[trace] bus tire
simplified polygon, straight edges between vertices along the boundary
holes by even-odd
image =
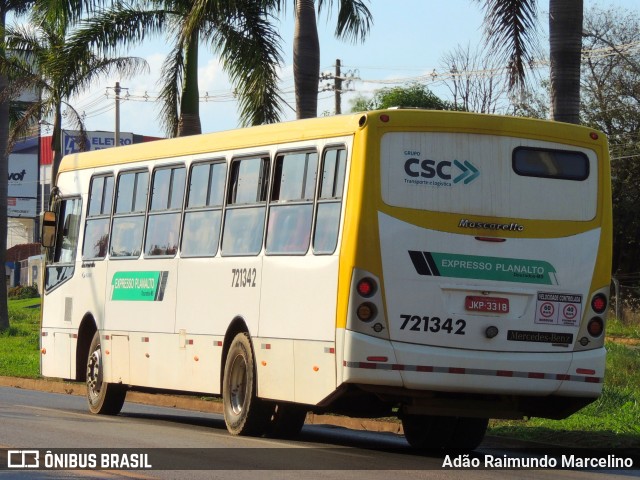
[[[112,415],[116,415],[122,410],[126,395],[126,387],[120,385],[104,382],[103,377],[104,372],[102,351],[101,347],[100,334],[96,331],[90,345],[87,361],[87,372],[86,376],[87,394],[87,399],[90,412],[94,414]]]
[[[412,448],[419,450],[433,450],[447,448],[453,435],[457,422],[456,417],[449,417],[422,415],[406,414],[401,417],[405,438]]]
[[[474,450],[482,443],[488,426],[488,418],[471,418],[459,417],[451,442],[450,448],[460,450]]]
[[[402,421],[405,437],[411,447],[421,450],[472,450],[478,447],[484,438],[488,423],[488,418],[442,417],[419,415],[403,415]]]
[[[277,438],[285,438],[289,439],[298,436],[305,422],[307,412],[306,408],[298,405],[284,403],[277,403],[269,424],[268,435]]]
[[[225,362],[222,393],[223,401],[223,410],[226,427],[232,435],[250,435],[259,436],[266,432],[274,406],[265,402],[257,397],[257,387],[254,356],[248,333],[243,332],[236,335],[232,342]]]

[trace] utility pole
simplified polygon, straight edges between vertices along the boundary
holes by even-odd
[[[334,91],[335,104],[334,105],[335,114],[337,115],[341,114],[341,97],[343,92],[353,91],[352,85],[354,80],[359,80],[358,71],[349,70],[343,75],[341,68],[342,67],[340,59],[336,59],[335,69],[335,73],[327,72],[323,72],[320,77],[320,81],[326,81],[318,92]],[[333,83],[327,82],[333,79]]]
[[[342,88],[341,65],[341,59],[336,59],[335,71],[334,82],[335,104],[335,111],[336,115],[341,114],[341,98]]]
[[[115,147],[120,147],[120,96],[121,90],[119,82],[116,82],[115,87],[115,128],[114,137]]]

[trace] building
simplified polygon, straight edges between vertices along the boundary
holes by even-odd
[[[31,285],[36,284],[42,289],[41,273],[42,255],[42,248],[40,243],[29,243],[14,246],[8,249],[6,253],[6,268],[7,286],[12,287],[19,285]]]

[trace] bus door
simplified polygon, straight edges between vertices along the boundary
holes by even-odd
[[[71,367],[75,364],[74,326],[73,321],[74,305],[77,295],[75,286],[71,279],[78,274],[76,265],[82,206],[81,197],[58,199],[54,206],[57,222],[55,243],[48,253],[49,257],[45,273],[45,299],[46,309],[43,308],[43,325],[42,348],[49,356],[43,355],[42,368],[42,375],[66,378],[72,378],[76,376]],[[50,323],[55,324],[61,317],[65,328],[43,334]],[[47,294],[55,290],[58,294],[51,296]]]

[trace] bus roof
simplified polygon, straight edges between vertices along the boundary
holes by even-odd
[[[421,126],[444,131],[468,131],[509,134],[533,138],[543,134],[546,138],[569,139],[573,142],[594,144],[593,132],[597,133],[601,141],[606,141],[605,135],[586,127],[556,122],[520,117],[481,114],[477,113],[418,109],[389,109],[279,123],[142,143],[118,148],[116,157],[112,148],[66,155],[62,160],[59,172],[70,171],[182,156],[253,147],[313,139],[350,135],[368,124],[373,116],[381,120],[385,114],[388,119],[384,126],[401,128]]]
[[[318,118],[243,128],[225,131],[141,143],[118,148],[116,157],[113,148],[71,154],[64,157],[61,163],[60,172],[112,165],[116,165],[139,161],[151,160],[243,148],[264,146],[279,143],[300,140],[353,134],[358,127],[358,120],[362,114]]]

